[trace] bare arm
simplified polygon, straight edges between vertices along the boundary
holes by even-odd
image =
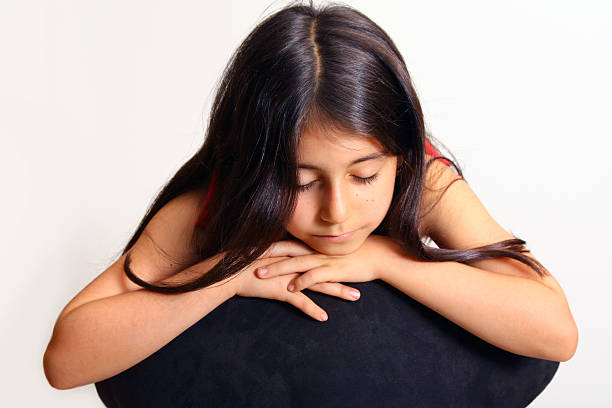
[[[456,262],[417,262],[399,256],[387,265],[380,278],[421,303],[427,306],[484,340],[502,349],[521,355],[556,361],[567,361],[575,352],[577,340],[575,326],[563,294],[531,279],[488,271]]]
[[[234,295],[232,281],[181,294],[161,294],[139,289],[89,302],[75,308],[58,320],[44,358],[45,371],[51,385],[60,389],[70,388],[98,381],[112,376],[138,363],[161,348],[177,336]]]
[[[499,347],[518,354],[558,361],[568,361],[575,352],[578,340],[578,330],[561,286],[552,275],[539,276],[528,266],[516,260],[507,258],[495,258],[471,262],[467,265],[455,262],[414,262],[406,258],[396,257],[382,279],[478,336]],[[457,177],[451,169],[439,163],[434,163],[428,181],[433,181],[434,191],[442,191],[446,186],[451,185],[442,196],[439,203],[424,219],[424,225],[430,236],[440,248],[466,249],[514,238],[492,218],[471,188],[464,180],[453,182]],[[427,204],[439,196],[431,194],[423,199]],[[535,259],[529,252],[524,254]]]

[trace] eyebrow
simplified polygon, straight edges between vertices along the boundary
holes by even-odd
[[[349,163],[350,164],[346,167],[349,167],[362,162],[372,160],[376,160],[381,158],[386,155],[384,152],[377,152],[366,156],[356,159]],[[305,169],[322,170],[318,167],[313,165],[307,164],[299,164],[298,168],[301,169]]]

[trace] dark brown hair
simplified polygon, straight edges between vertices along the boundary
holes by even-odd
[[[365,15],[349,7],[336,5],[319,6],[297,4],[286,7],[265,19],[253,30],[235,52],[224,72],[212,107],[204,143],[197,153],[185,163],[160,192],[123,251],[126,256],[124,271],[133,282],[154,291],[172,293],[195,290],[231,277],[250,264],[272,244],[286,236],[285,225],[293,211],[298,193],[297,150],[300,134],[305,125],[318,124],[341,128],[357,134],[376,138],[389,153],[404,158],[396,182],[394,195],[386,217],[374,233],[389,236],[401,244],[405,250],[422,260],[466,262],[499,257],[509,257],[528,265],[541,276],[547,272],[541,264],[523,254],[525,241],[517,238],[467,250],[458,250],[430,247],[423,242],[425,232],[419,230],[422,193],[426,171],[438,156],[425,163],[425,141],[434,139],[426,132],[421,107],[402,56],[388,35]],[[135,276],[130,267],[129,251],[157,211],[178,195],[210,184],[213,174],[217,180],[214,200],[209,202],[207,224],[195,227],[192,242],[202,260],[225,252],[220,262],[208,272],[194,280],[176,285],[148,283]],[[462,170],[446,156],[458,174],[457,180],[463,179]]]

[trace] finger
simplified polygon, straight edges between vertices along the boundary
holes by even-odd
[[[269,258],[261,258],[257,259],[254,263],[249,266],[253,268],[254,272],[255,271],[259,268],[264,268],[275,263],[282,261],[292,259],[289,257],[271,257]]]
[[[346,299],[349,300],[356,300],[360,298],[360,292],[356,289],[349,286],[344,285],[340,283],[332,282],[321,282],[313,285],[307,288],[307,289]]]
[[[330,282],[328,283],[333,283],[344,280],[338,277],[337,271],[332,270],[332,268],[324,265],[319,267],[313,268],[306,273],[299,275],[288,284],[287,289],[290,292],[298,292],[305,288],[309,288],[316,284]],[[335,278],[331,277],[335,274]]]
[[[319,254],[313,254],[309,255],[299,256],[289,258],[260,267],[257,268],[256,275],[262,278],[267,278],[294,273],[305,272],[321,266],[326,262],[325,257]]]
[[[316,252],[302,242],[295,240],[285,240],[283,241],[278,241],[272,244],[260,257],[290,256],[291,257],[312,254]]]
[[[287,292],[286,296],[285,301],[291,304],[301,310],[308,315],[319,321],[326,321],[328,317],[326,312],[313,301],[308,297],[301,292],[291,293]]]

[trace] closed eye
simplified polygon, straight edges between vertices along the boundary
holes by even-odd
[[[376,173],[371,176],[367,177],[364,177],[352,176],[355,180],[356,181],[361,184],[369,184],[373,182],[377,179],[378,175],[378,173]],[[304,185],[300,185],[299,188],[300,191],[306,191],[312,188],[314,184],[317,180],[316,180]]]
[[[314,184],[316,180],[304,185],[300,185],[299,187],[299,191],[306,191],[310,189],[311,189]]]
[[[358,181],[360,183],[367,184],[371,183],[377,179],[378,173],[375,173],[374,175],[367,177],[363,178],[361,177],[353,176],[357,182]]]

